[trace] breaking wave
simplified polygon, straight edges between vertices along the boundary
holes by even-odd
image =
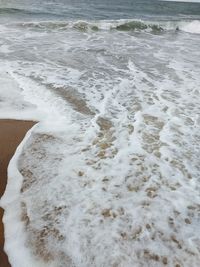
[[[51,21],[31,22],[17,23],[17,26],[34,29],[51,30],[61,30],[74,29],[80,31],[91,31],[106,30],[131,31],[145,31],[154,32],[177,31],[182,31],[199,34],[200,32],[200,20],[184,21],[160,21],[154,22],[138,20],[111,20],[113,21],[105,20],[100,21],[95,21],[91,22],[87,21]]]

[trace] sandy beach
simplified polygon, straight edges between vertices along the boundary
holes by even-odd
[[[24,137],[26,133],[34,124],[34,122],[30,121],[8,120],[0,120],[0,166],[1,164],[0,171],[0,196],[2,196],[4,192],[6,186],[7,180],[7,169],[9,162],[13,155],[17,147]],[[0,208],[0,262],[2,267],[10,267],[7,256],[4,252],[3,248],[4,246],[4,233],[2,219],[3,213],[3,209]]]

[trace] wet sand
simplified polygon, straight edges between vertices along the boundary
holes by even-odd
[[[0,196],[2,196],[5,190],[6,185],[7,181],[7,169],[9,162],[13,155],[17,147],[24,137],[26,133],[26,132],[36,123],[31,121],[9,120],[0,120]],[[0,208],[0,267],[11,267],[11,266],[8,261],[7,255],[5,254],[3,249],[4,245],[4,230],[2,220],[3,213],[3,209]]]

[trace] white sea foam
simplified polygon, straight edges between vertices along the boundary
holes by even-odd
[[[36,119],[37,115],[35,116],[33,113],[37,114],[37,111],[36,111],[34,106],[30,104],[30,102],[25,101],[22,96],[20,98],[21,89],[16,81],[9,75],[8,71],[6,72],[7,71],[1,69],[0,74],[1,89],[0,104],[1,111],[0,116],[2,118],[26,119]]]
[[[198,267],[200,258],[199,243],[199,158],[200,122],[199,101],[200,93],[198,35],[183,33],[152,34],[148,32],[141,33],[114,31],[78,31],[71,28],[66,31],[54,30],[37,32],[31,27],[24,28],[7,26],[9,31],[1,32],[9,51],[14,51],[14,56],[0,51],[1,59],[5,67],[1,77],[14,98],[9,98],[6,91],[1,91],[3,102],[2,110],[7,107],[6,113],[22,115],[42,121],[29,132],[17,151],[9,166],[9,177],[7,190],[1,202],[6,211],[4,218],[6,234],[6,249],[13,267],[39,267],[48,266],[57,267],[70,266],[82,267],[95,266],[129,267],[150,266],[155,267],[163,264]],[[18,105],[13,110],[13,104],[17,100]],[[48,43],[43,32],[48,36]],[[24,31],[29,34],[18,34]]]
[[[193,21],[191,22],[186,24],[182,26],[181,25],[181,30],[184,30],[182,31],[193,33],[200,34],[200,21]]]

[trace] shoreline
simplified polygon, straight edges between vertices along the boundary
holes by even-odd
[[[7,182],[7,169],[10,161],[16,150],[18,146],[21,142],[29,129],[33,127],[36,122],[26,120],[4,119],[0,119],[0,179],[0,196],[1,198],[5,190]],[[0,261],[3,267],[11,267],[10,262],[9,264],[8,258],[4,251],[4,228],[2,220],[3,215],[3,211],[4,212],[2,208],[0,208]]]

